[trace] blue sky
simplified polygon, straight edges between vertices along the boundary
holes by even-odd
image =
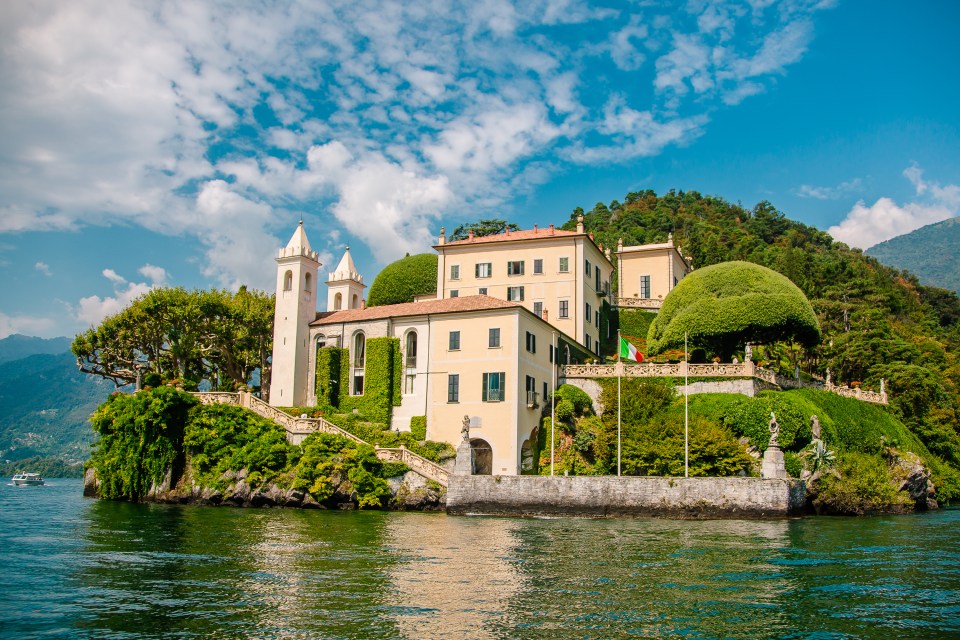
[[[368,283],[382,266],[408,252],[427,251],[440,226],[500,216],[525,227],[565,222],[573,208],[618,199],[633,190],[694,190],[750,206],[768,199],[789,217],[830,231],[838,239],[861,248],[960,213],[960,88],[955,78],[960,49],[955,33],[960,10],[955,2],[840,2],[808,0],[725,2],[579,2],[575,0],[456,2],[246,2],[110,2],[5,2],[0,38],[0,334],[69,335],[95,324],[153,286],[272,288],[275,256],[302,215],[312,244],[331,271],[347,243]]]

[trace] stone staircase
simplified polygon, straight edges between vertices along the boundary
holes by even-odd
[[[287,440],[293,444],[300,444],[312,433],[320,432],[338,435],[362,444],[367,444],[373,447],[379,459],[388,462],[403,462],[413,471],[427,479],[436,482],[444,487],[448,486],[449,472],[441,466],[401,446],[397,448],[382,448],[368,443],[345,430],[322,418],[293,417],[246,392],[198,392],[192,394],[203,404],[227,404],[243,407],[282,426],[287,433]]]

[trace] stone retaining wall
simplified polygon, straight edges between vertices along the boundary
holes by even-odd
[[[805,485],[800,481],[792,480],[732,477],[718,478],[613,477],[475,476],[451,475],[447,495],[447,512],[456,515],[475,514],[498,515],[545,516],[569,515],[595,517],[630,516],[651,516],[685,518],[748,518],[783,517],[802,512],[806,498]]]

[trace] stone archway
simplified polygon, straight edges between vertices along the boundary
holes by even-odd
[[[472,473],[475,475],[492,475],[492,449],[489,444],[484,440],[479,438],[475,438],[470,441],[472,456],[472,464],[473,468]]]

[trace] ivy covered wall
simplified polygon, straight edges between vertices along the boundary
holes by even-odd
[[[399,406],[402,398],[402,365],[399,338],[381,337],[366,339],[363,395],[350,395],[353,385],[351,377],[352,355],[345,348],[327,347],[318,350],[316,370],[316,385],[317,403],[338,407],[346,412],[356,409],[369,420],[389,424],[391,419],[393,406]]]

